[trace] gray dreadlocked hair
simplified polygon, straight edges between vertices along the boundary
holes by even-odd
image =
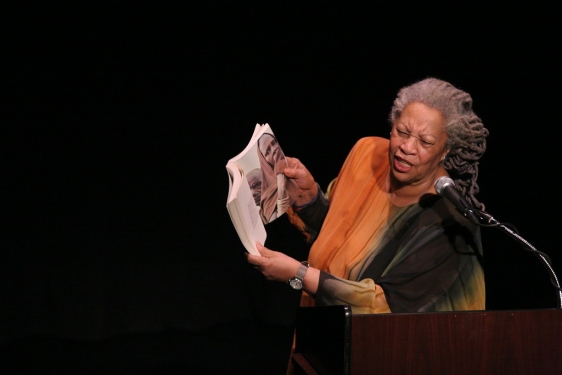
[[[489,133],[478,116],[472,111],[472,99],[470,95],[445,81],[430,77],[400,89],[394,102],[388,119],[392,125],[407,105],[413,102],[421,103],[440,111],[446,120],[445,130],[448,137],[446,145],[449,151],[443,162],[443,166],[448,172],[463,196],[477,209],[484,210],[484,205],[474,197],[480,191],[477,182],[479,160],[485,151],[486,147],[486,138]]]

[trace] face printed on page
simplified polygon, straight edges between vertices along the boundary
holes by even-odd
[[[270,134],[263,134],[260,138],[258,143],[259,149],[262,154],[269,165],[273,168],[275,165],[281,158],[283,156],[278,142],[276,138]]]
[[[249,184],[252,195],[257,206],[261,205],[260,204],[261,194],[261,172],[259,168],[258,168],[251,170],[247,175],[247,180]]]

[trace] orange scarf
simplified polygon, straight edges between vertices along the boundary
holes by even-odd
[[[377,235],[386,224],[392,208],[384,188],[386,179],[389,172],[388,152],[389,140],[372,136],[359,140],[349,154],[341,170],[330,194],[330,207],[320,232],[311,248],[308,261],[314,267],[338,277],[354,280],[359,271],[359,265],[370,252],[376,247],[380,239]],[[314,300],[304,293],[301,305],[310,306],[314,305]]]

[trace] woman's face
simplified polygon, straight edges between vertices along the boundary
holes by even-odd
[[[267,162],[272,166],[274,166],[281,156],[279,145],[276,138],[268,134],[263,134],[260,138],[258,143],[260,151],[264,157]]]
[[[437,176],[437,170],[441,161],[449,151],[445,148],[447,137],[445,130],[445,120],[440,111],[420,103],[410,103],[403,111],[399,118],[393,123],[390,139],[389,153],[391,177],[402,185],[417,185],[429,182],[433,184]]]

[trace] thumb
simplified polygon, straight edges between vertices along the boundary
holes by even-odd
[[[290,167],[285,167],[283,170],[283,174],[290,178],[294,178],[297,174],[298,170]]]
[[[256,241],[255,244],[257,249],[260,254],[260,255],[264,256],[264,253],[268,251],[268,249],[262,245],[259,241]]]
[[[261,256],[265,257],[270,256],[273,251],[269,249],[264,246],[258,241],[256,241],[256,246]]]
[[[256,247],[260,253],[261,255],[261,253],[264,248],[264,247],[260,242],[256,240],[255,243]]]

